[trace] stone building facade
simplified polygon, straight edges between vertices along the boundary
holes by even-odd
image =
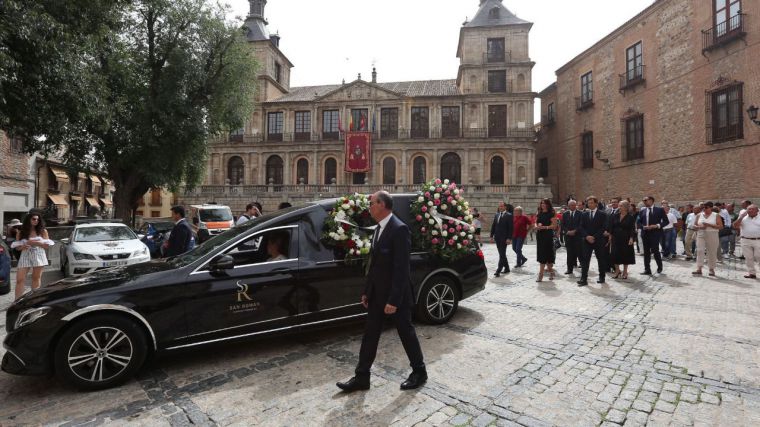
[[[475,17],[461,27],[457,54],[460,64],[456,79],[427,81],[382,82],[373,68],[371,78],[331,85],[300,87],[290,87],[292,64],[279,48],[279,36],[267,34],[264,14],[266,0],[250,0],[251,10],[247,19],[248,38],[262,67],[255,111],[246,126],[211,144],[205,180],[198,193],[186,194],[183,201],[193,197],[229,202],[230,194],[241,194],[249,200],[264,196],[273,189],[280,194],[312,193],[313,197],[330,193],[324,186],[334,189],[356,185],[377,188],[387,186],[403,191],[434,177],[448,178],[480,191],[504,195],[511,185],[514,195],[524,193],[515,186],[536,184],[534,147],[535,135],[532,124],[533,103],[536,95],[531,88],[532,62],[529,55],[528,38],[532,24],[516,17],[498,0],[481,0]],[[370,132],[371,136],[371,169],[365,173],[345,172],[344,136],[350,130]],[[532,194],[545,197],[546,186],[538,186]],[[238,193],[231,192],[228,186],[236,187]]]
[[[32,162],[29,155],[24,153],[21,139],[10,137],[4,132],[0,130],[0,225],[5,225],[13,219],[22,219],[24,214],[34,207],[34,179],[32,175]]]
[[[646,194],[674,201],[716,200],[729,201],[747,197],[760,199],[760,182],[757,177],[760,166],[760,128],[750,120],[746,111],[751,104],[760,105],[760,82],[756,76],[760,64],[760,2],[746,0],[692,1],[688,0],[659,0],[556,71],[557,81],[541,92],[542,124],[536,156],[538,171],[551,186],[556,199],[563,201],[568,195],[631,196],[638,200]]]

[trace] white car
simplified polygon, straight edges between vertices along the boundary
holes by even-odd
[[[65,276],[79,275],[102,269],[146,262],[150,260],[150,252],[147,246],[142,242],[137,234],[124,224],[108,222],[76,224],[69,238],[60,240],[62,244],[60,250],[61,270]]]

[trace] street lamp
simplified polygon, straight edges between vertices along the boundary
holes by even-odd
[[[748,115],[751,121],[757,125],[760,126],[760,120],[758,120],[758,110],[760,110],[757,106],[753,105],[751,105],[747,110]]]

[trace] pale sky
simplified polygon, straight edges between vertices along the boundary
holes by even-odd
[[[371,80],[372,63],[376,64],[379,82],[422,80],[455,79],[459,64],[456,52],[460,28],[466,17],[472,19],[478,9],[479,0],[268,0],[265,12],[270,33],[278,32],[281,37],[280,48],[295,66],[292,71],[291,86],[338,84],[343,80],[354,81],[361,72],[363,80]],[[503,4],[520,18],[534,24],[530,33],[530,57],[536,64],[533,70],[533,90],[538,93],[554,81],[557,69],[647,7],[654,0],[503,0]],[[236,16],[245,17],[249,9],[248,0],[226,0]]]

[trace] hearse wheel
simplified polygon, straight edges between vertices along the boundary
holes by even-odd
[[[56,375],[65,382],[81,389],[90,390],[104,389],[123,383],[134,375],[144,362],[147,352],[147,343],[145,335],[136,323],[124,317],[104,314],[99,314],[77,322],[64,332],[55,349],[54,360]]]
[[[448,322],[457,310],[459,298],[455,285],[452,279],[444,276],[434,276],[426,282],[422,289],[417,305],[417,317],[426,323],[441,324]]]

